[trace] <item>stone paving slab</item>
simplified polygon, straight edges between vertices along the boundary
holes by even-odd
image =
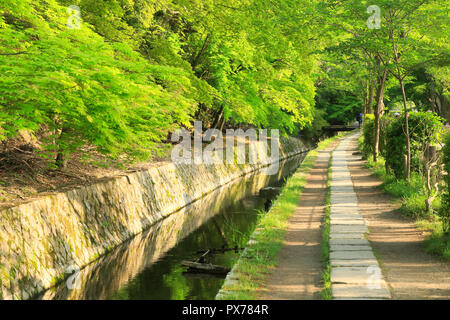
[[[376,266],[378,265],[376,260],[374,259],[357,259],[349,260],[335,259],[331,259],[330,262],[331,267],[363,267]]]
[[[338,194],[334,195],[332,194],[330,198],[331,204],[331,205],[344,204],[350,206],[356,206],[358,205],[354,202],[357,201],[356,195],[353,194],[353,195],[349,193],[350,194]]]
[[[330,214],[330,218],[333,219],[342,219],[349,220],[347,219],[356,220],[363,220],[363,216],[359,213],[355,214],[350,213],[352,214]]]
[[[356,206],[352,204],[346,203],[336,203],[336,202],[331,206],[332,210],[330,210],[331,213],[340,214],[356,214],[360,213],[359,208]]]
[[[351,207],[345,206],[339,207],[333,206],[335,207],[331,207],[330,210],[331,215],[342,214],[360,214],[358,207]]]
[[[332,291],[332,298],[337,299],[389,299],[390,295],[385,282],[382,278],[382,274],[369,242],[365,236],[369,231],[359,210],[358,202],[347,163],[347,158],[350,153],[346,151],[349,141],[354,137],[353,135],[344,139],[334,151],[331,167],[330,224],[330,256]],[[375,288],[371,287],[377,275],[381,276],[377,283],[379,287]]]
[[[345,208],[349,208],[347,209],[354,208],[358,208],[357,205],[355,205],[353,201],[356,201],[356,199],[353,199],[349,197],[345,197],[337,198],[331,197],[330,200],[331,206],[333,206],[340,209]]]
[[[340,181],[335,179],[331,179],[332,187],[331,185],[330,190],[335,196],[342,195],[348,195],[348,194],[352,195],[354,191],[352,182],[351,180],[345,181]]]
[[[337,201],[331,202],[331,208],[330,213],[345,214],[356,214],[360,213],[358,206],[352,203],[353,202],[347,202],[350,200],[345,200],[345,203],[344,201],[340,202]]]
[[[359,210],[358,206],[354,203],[348,200],[348,199],[344,199],[346,200],[344,201],[339,202],[335,200],[331,202],[332,207],[333,207],[340,210],[345,209],[353,210],[355,209]]]
[[[331,176],[333,180],[340,181],[344,182],[351,181],[350,175],[349,177],[350,172],[347,166],[343,166],[337,167],[339,166],[335,163],[333,163],[334,167],[332,171],[332,176]]]
[[[385,300],[387,299],[377,298],[333,298],[333,300],[359,300],[357,301],[366,300]]]
[[[372,289],[365,285],[350,284],[333,284],[332,287],[332,297],[334,298],[345,299],[349,298],[354,299],[360,299],[369,298],[376,299],[374,298],[381,299],[390,299],[391,297],[389,291],[385,285],[378,289]]]
[[[329,242],[331,246],[336,245],[370,245],[369,241],[365,239],[330,239]]]
[[[349,196],[354,196],[353,186],[351,185],[349,186],[343,186],[332,188],[331,191],[333,194],[333,196],[337,197],[351,195]]]
[[[342,171],[337,174],[332,174],[331,178],[333,183],[334,182],[336,183],[332,185],[335,187],[340,186],[351,186],[351,182],[352,183],[350,176],[349,178],[350,173],[348,169],[347,171]]]
[[[330,252],[330,259],[346,260],[359,259],[372,259],[376,260],[376,259],[372,251],[333,251],[335,252]]]
[[[345,180],[335,179],[331,178],[332,186],[331,190],[335,196],[344,195],[352,195],[352,194],[354,190],[352,190],[353,187],[352,182],[349,178],[349,180]]]
[[[358,206],[354,203],[348,199],[342,199],[342,201],[337,201],[337,199],[334,199],[334,197],[332,201],[330,197],[330,200],[331,206],[341,210],[344,209],[348,209],[352,210],[357,209],[359,210]]]
[[[354,185],[347,185],[341,186],[333,185],[335,186],[330,187],[331,192],[334,192],[336,194],[345,193],[349,193],[354,191],[353,186]]]
[[[364,284],[371,283],[373,276],[377,271],[381,275],[381,271],[379,267],[374,265],[369,267],[335,267],[331,269],[330,279],[332,283],[358,284]]]
[[[331,218],[330,220],[330,224],[333,225],[360,225],[365,226],[365,224],[364,220],[360,219],[339,219]]]
[[[348,169],[347,170],[343,170],[339,172],[333,172],[331,176],[332,181],[335,182],[337,183],[332,186],[336,186],[351,185],[351,179],[349,176],[350,173]]]
[[[330,239],[365,239],[364,233],[330,233]]]
[[[350,214],[334,214],[330,215],[330,219],[332,220],[339,221],[339,220],[344,221],[356,221],[365,222],[360,213],[352,213]],[[344,217],[347,216],[354,216],[353,218],[349,217]]]
[[[365,225],[331,225],[330,229],[330,233],[368,233],[368,229],[367,228]]]
[[[373,249],[369,246],[371,245],[330,245],[330,251],[370,251]]]

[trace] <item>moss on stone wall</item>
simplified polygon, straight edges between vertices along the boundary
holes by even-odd
[[[51,194],[31,202],[3,210],[0,217],[0,294],[3,299],[12,299],[27,298],[63,279],[68,266],[83,267],[108,251],[170,214],[223,185],[248,173],[270,164],[268,157],[256,165],[230,165],[226,164],[206,165],[177,165],[170,163],[144,171],[133,173],[103,182],[62,193]],[[282,138],[280,149],[280,157],[284,158],[305,151],[305,145],[298,140]]]

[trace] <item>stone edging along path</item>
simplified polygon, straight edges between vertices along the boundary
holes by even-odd
[[[347,150],[349,141],[356,136],[352,134],[341,142],[334,152],[331,168],[332,173],[331,180],[330,235],[330,255],[332,294],[333,299],[390,299],[391,295],[383,278],[381,270],[366,235],[368,231],[365,221],[359,210],[357,198],[353,186],[347,163],[348,159]]]

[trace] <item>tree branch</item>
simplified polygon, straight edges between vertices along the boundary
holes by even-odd
[[[0,56],[11,56],[15,55],[28,54],[28,52],[22,51],[23,52],[8,53],[0,53]]]

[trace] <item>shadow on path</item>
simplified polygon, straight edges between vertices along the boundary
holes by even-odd
[[[321,226],[324,215],[325,203],[327,188],[328,166],[331,152],[337,144],[337,141],[324,150],[319,152],[314,168],[311,169],[307,178],[307,183],[300,197],[298,206],[295,213],[290,219],[283,246],[280,252],[278,265],[266,281],[265,286],[266,291],[260,294],[260,299],[267,300],[301,300],[320,299],[321,283],[320,275],[323,268],[321,252]]]
[[[367,222],[370,232],[369,240],[379,257],[382,269],[392,295],[393,299],[450,299],[450,263],[438,257],[425,253],[422,248],[424,236],[422,232],[416,228],[414,222],[404,216],[397,210],[399,205],[395,203],[395,198],[385,193],[378,187],[382,182],[376,177],[371,175],[371,171],[364,167],[365,162],[359,157],[351,154],[357,150],[357,142],[356,138],[350,142],[348,151],[352,160],[348,164],[350,170],[355,191],[357,195],[360,210]]]

